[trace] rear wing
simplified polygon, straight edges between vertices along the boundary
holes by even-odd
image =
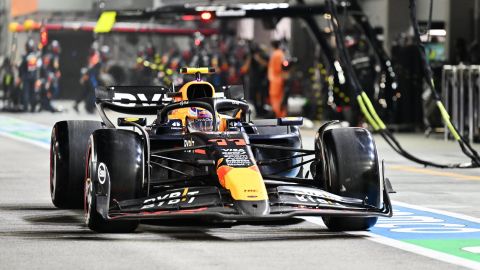
[[[171,92],[167,87],[161,86],[110,86],[106,87],[97,87],[95,90],[95,94],[97,103],[108,102],[121,106],[129,107],[144,106],[155,106],[169,103],[173,99],[167,95]]]
[[[172,99],[169,94],[171,90],[163,86],[108,86],[106,87],[98,87],[95,89],[96,103],[100,116],[107,126],[112,127],[117,127],[116,123],[119,117],[126,117],[133,116],[150,118],[148,121],[155,119],[158,111],[162,109],[166,104],[170,103]]]

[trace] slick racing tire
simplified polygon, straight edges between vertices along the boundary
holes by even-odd
[[[52,130],[50,152],[50,192],[52,201],[55,206],[59,208],[81,208],[83,204],[83,187],[85,176],[85,156],[88,139],[92,132],[102,128],[102,123],[98,121],[60,121],[55,124]]]
[[[90,229],[97,232],[108,233],[129,233],[134,231],[138,226],[139,222],[136,220],[106,220],[98,211],[98,205],[97,196],[102,195],[106,195],[107,190],[110,189],[110,195],[109,206],[114,205],[116,201],[120,201],[138,198],[142,196],[142,182],[144,171],[144,153],[143,142],[140,136],[134,132],[125,130],[111,129],[96,130],[90,137],[88,150],[87,154],[88,160],[86,171],[84,200],[85,222]],[[108,212],[108,206],[104,206],[104,211]],[[111,185],[109,189],[107,185]]]
[[[325,131],[323,137],[325,150],[326,166],[327,171],[324,175],[324,183],[325,189],[329,192],[337,195],[361,199],[371,206],[380,207],[381,191],[378,157],[375,144],[372,135],[366,129],[360,128],[338,128]],[[377,221],[378,217],[337,217],[327,216],[322,218],[326,226],[333,231],[355,231],[366,230],[375,225]]]

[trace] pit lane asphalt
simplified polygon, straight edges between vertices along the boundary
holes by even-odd
[[[85,269],[162,269],[364,269],[464,269],[461,267],[370,241],[366,237],[330,232],[323,226],[300,220],[279,224],[244,225],[230,226],[195,224],[141,225],[136,233],[127,235],[94,234],[83,226],[82,210],[57,210],[50,202],[48,185],[49,169],[48,150],[23,142],[0,136],[0,269],[55,269],[62,268]],[[479,176],[480,170],[450,170],[444,175],[435,175],[395,154],[380,138],[376,138],[379,153],[386,161],[386,176],[390,178],[397,193],[391,195],[392,199],[416,205],[466,214],[480,219],[479,198],[480,181],[464,175]],[[445,143],[439,138],[426,139],[419,135],[400,135],[400,139],[408,149],[425,157],[446,162],[465,161],[454,143]],[[0,113],[2,115],[51,126],[55,121],[67,119],[96,119],[96,116],[71,112],[66,113],[14,114]],[[314,131],[307,130],[302,133],[306,148],[312,148]]]

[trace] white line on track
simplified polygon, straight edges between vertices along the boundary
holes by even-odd
[[[366,239],[382,244],[410,252],[432,258],[438,260],[457,265],[467,267],[473,269],[480,269],[480,263],[444,253],[408,243],[378,235],[370,232],[346,232],[349,234],[366,236]]]
[[[366,232],[345,232],[348,234],[360,236],[365,236],[368,240],[417,254],[438,260],[457,265],[473,269],[477,269],[480,270],[480,263],[471,260],[465,259],[445,253],[433,250],[412,244],[383,236],[370,232],[364,231]],[[480,223],[480,219],[478,218],[456,213],[419,206],[413,205],[407,203],[395,201],[393,204],[399,206],[443,215],[473,222]],[[325,226],[321,217],[304,217],[303,219],[307,221],[318,225]]]
[[[451,217],[465,220],[477,223],[480,223],[480,218],[478,218],[466,215],[442,210],[434,209],[406,203],[397,201],[396,201],[392,204],[402,207],[410,208],[422,211],[434,213]]]

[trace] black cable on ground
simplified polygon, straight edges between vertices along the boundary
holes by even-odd
[[[339,58],[342,67],[346,68],[346,72],[349,78],[348,80],[355,93],[360,109],[368,122],[386,141],[397,153],[414,162],[427,166],[442,168],[472,168],[480,166],[480,159],[475,151],[458,133],[456,129],[449,120],[450,118],[441,101],[440,97],[433,86],[432,72],[426,58],[423,45],[421,44],[418,24],[416,17],[415,0],[410,0],[410,13],[417,43],[419,47],[424,73],[429,85],[432,89],[439,109],[445,122],[455,138],[459,143],[462,150],[468,157],[472,159],[471,163],[464,164],[460,163],[454,164],[444,164],[423,160],[411,154],[404,149],[392,133],[388,129],[376,112],[374,107],[367,95],[362,89],[362,87],[351,65],[349,54],[344,45],[344,35],[338,21],[338,16],[336,7],[332,0],[326,0],[326,5],[331,14],[333,33],[334,33],[339,53]]]

